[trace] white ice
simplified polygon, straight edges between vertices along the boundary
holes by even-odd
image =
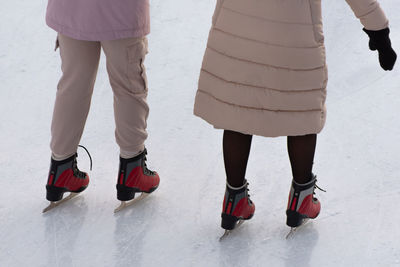
[[[53,51],[56,33],[45,26],[44,17],[47,1],[17,0],[0,0],[0,190],[0,267],[19,266],[400,266],[400,170],[399,165],[400,153],[400,65],[392,72],[385,72],[379,66],[376,53],[368,50],[368,38],[344,0],[324,1],[324,22],[330,79],[328,87],[328,118],[326,127],[319,137],[314,169],[320,186],[328,193],[317,193],[323,205],[320,217],[286,241],[285,209],[291,177],[284,138],[271,139],[258,137],[254,139],[247,175],[256,211],[254,218],[221,242],[220,214],[225,182],[221,145],[222,133],[192,115],[193,102],[202,58],[215,4],[215,0],[151,0],[152,32],[149,37],[150,51],[146,62],[150,84],[149,102],[151,106],[151,114],[148,122],[149,138],[147,142],[149,165],[160,172],[162,181],[158,190],[137,205],[115,215],[113,211],[118,205],[115,186],[118,166],[118,149],[114,141],[112,95],[106,74],[104,56],[101,62],[90,114],[81,143],[89,149],[94,160],[90,187],[80,196],[44,215],[40,212],[48,203],[45,199],[45,186],[50,158],[49,144],[51,118],[57,83],[60,76],[60,61],[58,53]],[[390,20],[393,45],[400,53],[400,6],[397,0],[380,0]],[[88,170],[89,160],[82,150],[79,156],[79,168]]]

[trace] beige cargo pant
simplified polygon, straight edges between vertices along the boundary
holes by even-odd
[[[62,75],[58,85],[51,128],[51,148],[53,158],[57,160],[65,159],[76,153],[84,128],[88,114],[99,63],[101,47],[106,55],[106,66],[114,96],[114,112],[116,128],[115,133],[116,141],[120,148],[121,157],[128,158],[135,156],[144,149],[144,143],[147,137],[146,127],[149,108],[146,99],[148,90],[145,69],[143,64],[148,47],[146,38],[131,38],[100,42],[76,40],[63,35],[59,34],[57,44],[60,48]]]

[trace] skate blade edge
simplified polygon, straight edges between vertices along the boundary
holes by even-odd
[[[118,213],[119,211],[123,210],[128,207],[145,198],[150,194],[148,193],[144,193],[143,191],[139,197],[132,199],[134,200],[126,201],[121,201],[121,203],[115,210],[114,208],[114,213]]]
[[[71,192],[68,196],[59,201],[51,202],[50,202],[49,206],[48,206],[44,209],[43,209],[42,213],[45,213],[66,202],[80,194],[81,193],[77,193]]]
[[[241,219],[240,219],[235,226],[234,229],[230,230],[225,230],[224,234],[219,238],[219,241],[221,241],[225,239],[226,237],[230,235],[230,233],[237,229],[237,228],[245,222],[245,220]]]
[[[289,232],[286,236],[285,239],[289,239],[289,238],[293,237],[297,230],[298,230],[306,225],[310,220],[311,219],[308,218],[304,219],[302,223],[300,223],[302,224],[296,227],[291,227],[290,231]]]

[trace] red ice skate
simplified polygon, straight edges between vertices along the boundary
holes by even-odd
[[[51,158],[51,164],[46,187],[46,199],[52,202],[48,207],[42,211],[45,212],[72,198],[81,192],[86,189],[89,183],[89,177],[87,173],[81,172],[78,168],[76,159],[78,154],[76,154],[66,159],[61,161],[57,161]],[[63,199],[63,195],[67,192],[72,193],[67,197]]]
[[[318,199],[314,195],[314,191],[316,187],[316,176],[312,174],[312,180],[305,184],[298,184],[293,179],[289,197],[287,211],[286,210],[287,218],[287,225],[293,228],[297,227],[303,224],[306,219],[314,219],[320,214],[321,205]]]
[[[122,201],[121,205],[114,211],[117,212],[126,207],[143,198],[152,192],[157,189],[160,181],[159,175],[155,172],[148,169],[146,163],[146,159],[147,151],[146,149],[137,156],[129,159],[120,158],[120,163],[118,179],[116,189],[117,187],[117,199]],[[134,200],[136,193],[142,193],[140,197]],[[126,201],[131,201],[127,204]]]
[[[248,184],[245,179],[244,185],[238,188],[231,187],[228,183],[226,189],[221,217],[222,217],[221,227],[228,231],[233,230],[237,225],[245,220],[249,220],[253,217],[255,210],[255,205],[250,199],[248,192]],[[228,233],[227,231],[223,237]]]

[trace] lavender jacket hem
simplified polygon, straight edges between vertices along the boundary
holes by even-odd
[[[62,34],[78,40],[98,41],[140,37],[146,36],[150,31],[149,0],[120,0],[116,1],[102,0],[49,0],[47,9],[46,22],[49,27]]]
[[[95,41],[111,40],[127,38],[132,38],[145,36],[150,33],[150,29],[149,25],[138,29],[134,29],[116,30],[100,32],[86,32],[78,31],[67,26],[59,24],[51,18],[47,17],[46,20],[47,25],[59,33],[78,40]]]

